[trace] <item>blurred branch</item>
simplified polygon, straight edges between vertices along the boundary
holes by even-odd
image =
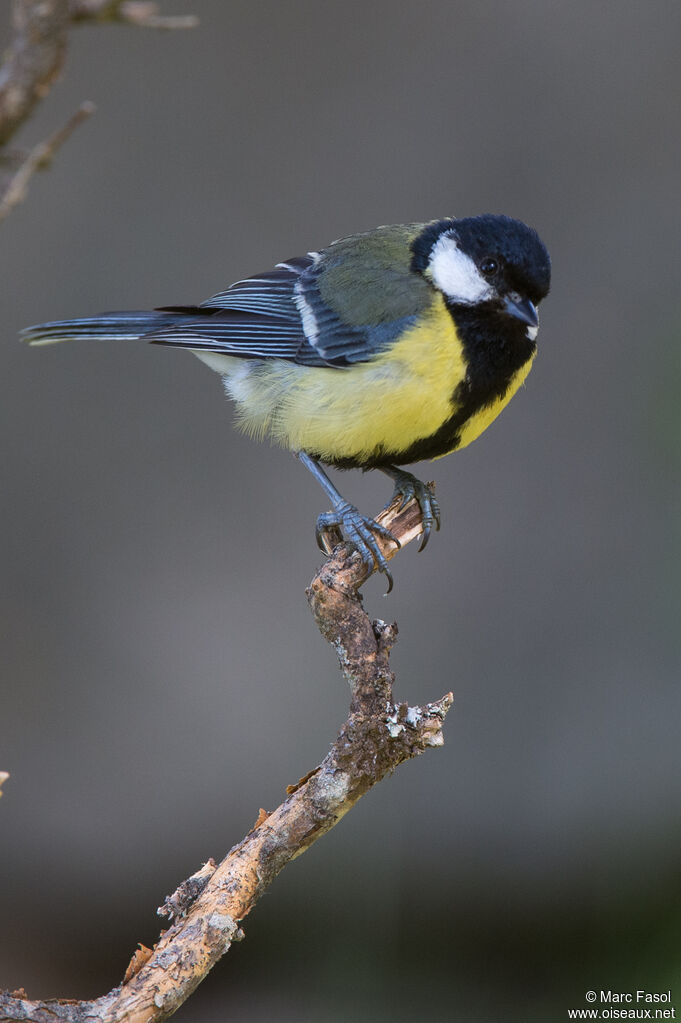
[[[24,121],[29,117],[37,103],[47,95],[58,76],[66,55],[67,30],[69,21],[68,0],[14,0],[12,10],[13,38],[6,58],[0,70],[0,146],[4,146]]]
[[[141,27],[173,29],[194,27],[199,22],[195,16],[164,16],[159,13],[158,4],[142,0],[13,0],[12,9],[13,38],[0,70],[0,220],[25,198],[29,181],[35,172],[47,166],[56,152],[78,125],[94,112],[94,104],[84,103],[65,125],[46,140],[29,150],[8,150],[8,144],[21,125],[29,118],[38,103],[46,97],[61,72],[66,54],[68,28],[71,23],[90,21],[121,21]]]
[[[2,796],[2,787],[4,783],[8,780],[10,776],[8,772],[0,771],[0,796]]]
[[[0,222],[25,198],[30,179],[36,171],[47,167],[58,149],[64,144],[78,125],[92,115],[97,110],[93,103],[86,101],[69,119],[64,126],[56,131],[53,135],[30,150],[18,167],[6,177],[0,192]]]
[[[232,944],[244,937],[240,924],[285,865],[333,827],[367,791],[401,763],[443,743],[442,725],[452,702],[452,693],[422,707],[393,703],[393,675],[388,662],[398,629],[379,620],[372,622],[363,607],[359,589],[368,571],[351,547],[340,544],[316,574],[306,594],[318,629],[336,650],[342,674],[352,690],[349,715],[324,760],[287,791],[287,798],[271,813],[261,810],[252,830],[217,866],[210,860],[170,896],[158,912],[172,922],[152,950],[142,946],[133,956],[122,985],[95,1001],[30,1001],[23,990],[0,994],[0,1023],[53,1023],[58,1020],[73,1023],[156,1023],[166,1019],[183,1003]],[[391,529],[403,546],[421,534],[420,510],[414,501],[399,511],[399,499],[377,518]],[[398,548],[388,541],[385,555],[392,558]]]
[[[148,0],[70,0],[69,7],[70,15],[73,21],[114,21],[125,22],[141,27],[172,30],[194,28],[200,23],[198,17],[193,15],[167,16],[159,14],[159,4]]]

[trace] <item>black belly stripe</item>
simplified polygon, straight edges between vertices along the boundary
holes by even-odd
[[[403,465],[444,455],[455,450],[460,443],[462,429],[473,416],[487,406],[503,397],[516,374],[536,352],[536,344],[526,336],[526,325],[491,306],[468,307],[450,304],[448,308],[462,344],[467,370],[466,379],[457,383],[451,397],[452,413],[432,435],[417,440],[406,449],[399,450],[375,449],[370,456],[329,459],[328,463],[340,469],[360,468],[376,468],[391,464]]]

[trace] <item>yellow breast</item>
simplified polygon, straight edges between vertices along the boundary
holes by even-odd
[[[442,297],[434,292],[431,308],[394,344],[371,361],[344,368],[307,367],[280,360],[251,361],[196,351],[197,355],[224,375],[226,390],[236,402],[240,427],[259,440],[268,434],[274,441],[292,450],[307,450],[329,461],[369,459],[379,448],[387,453],[406,451],[417,441],[430,437],[457,411],[451,400],[458,385],[465,379],[466,365],[462,345]],[[470,443],[493,421],[523,381],[530,367],[529,362],[513,378],[506,394],[472,416],[462,427],[460,447]]]
[[[438,295],[432,308],[395,344],[370,362],[356,364],[346,369],[310,368],[279,364],[263,374],[269,396],[261,403],[256,432],[268,431],[278,442],[294,450],[303,449],[313,451],[322,457],[336,459],[369,457],[378,447],[388,451],[404,450],[418,438],[429,436],[452,412],[451,399],[453,391],[465,373],[462,349],[451,318]],[[270,388],[276,379],[276,389],[281,389],[281,400],[272,408]],[[252,430],[253,417],[250,408],[243,419],[246,429]]]

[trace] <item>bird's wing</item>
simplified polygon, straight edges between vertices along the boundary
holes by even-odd
[[[294,299],[294,289],[300,275],[314,264],[314,258],[311,254],[304,257],[296,257],[278,264],[275,270],[257,275],[234,283],[227,289],[213,296],[201,304],[200,308],[219,309],[227,309],[276,316],[299,323],[300,319]]]
[[[429,293],[429,286],[409,270],[409,250],[401,236],[392,247],[376,246],[374,233],[341,240],[319,254],[293,258],[277,265],[275,270],[240,281],[196,307],[172,307],[163,311],[177,314],[177,321],[144,335],[149,342],[244,357],[287,359],[301,365],[339,367],[369,360],[390,345],[415,318],[424,299],[421,287]]]
[[[251,358],[281,358],[295,361],[299,351],[305,349],[307,342],[300,315],[294,300],[295,287],[302,271],[312,264],[311,256],[279,264],[276,269],[235,283],[230,288],[211,297],[199,306],[187,307],[166,307],[159,311],[174,314],[174,320],[144,335],[145,339],[152,343]]]

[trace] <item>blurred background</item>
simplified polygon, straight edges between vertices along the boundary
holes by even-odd
[[[459,1023],[562,1020],[590,988],[671,990],[681,1011],[681,758],[679,753],[680,263],[679,4],[673,0],[405,2],[166,0],[163,13],[197,13],[200,28],[172,34],[106,25],[73,29],[65,74],[18,140],[33,145],[62,123],[85,98],[99,106],[2,227],[2,507],[0,768],[12,772],[0,805],[0,986],[25,986],[31,996],[95,997],[118,983],[138,940],[151,945],[159,930],[154,907],[209,856],[219,857],[325,753],[347,711],[347,695],[333,656],[312,624],[303,592],[319,562],[312,532],[324,495],[291,456],[235,434],[218,378],[188,354],[141,345],[77,345],[30,351],[16,341],[20,327],[47,319],[202,300],[238,278],[377,224],[503,211],[535,225],[552,253],[555,283],[541,311],[540,356],[524,390],[477,444],[417,473],[436,480],[444,525],[421,557],[412,546],[394,563],[395,591],[384,600],[382,579],[365,587],[370,612],[399,622],[397,697],[418,703],[455,691],[444,747],[402,768],[365,798],[335,831],[287,868],[245,924],[246,935],[179,1013],[189,1021],[404,1021],[425,1017]],[[378,512],[391,493],[385,478],[346,474],[341,487],[366,512]]]

